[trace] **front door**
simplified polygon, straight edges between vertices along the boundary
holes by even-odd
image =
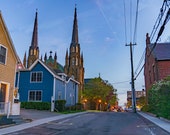
[[[0,102],[5,102],[6,90],[7,87],[6,84],[1,83],[0,92]]]

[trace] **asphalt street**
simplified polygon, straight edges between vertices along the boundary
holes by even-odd
[[[84,114],[60,120],[58,120],[47,123],[37,126],[19,131],[11,133],[9,134],[12,135],[169,135],[166,131],[162,130],[162,129],[138,114],[127,112],[118,113],[114,112],[90,112]]]

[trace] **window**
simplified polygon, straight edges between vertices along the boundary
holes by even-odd
[[[75,65],[75,58],[73,56],[72,61],[72,65]]]
[[[7,49],[4,47],[0,45],[0,63],[5,64],[6,62],[6,55]]]
[[[33,90],[29,91],[29,101],[41,101],[42,99],[42,91],[31,91]]]
[[[42,82],[42,72],[31,72],[31,82]]]

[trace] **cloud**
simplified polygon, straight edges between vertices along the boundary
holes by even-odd
[[[114,41],[114,38],[112,37],[106,37],[105,40],[106,42],[110,42]]]

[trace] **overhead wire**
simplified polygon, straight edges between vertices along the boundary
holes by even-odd
[[[125,43],[127,43],[127,34],[126,21],[126,11],[125,0],[124,1],[124,19],[125,31]]]
[[[132,41],[132,0],[130,0],[130,41]]]
[[[160,12],[158,16],[152,31],[150,35],[150,37],[151,43],[154,37],[161,22],[163,17],[166,10],[166,4],[167,6],[166,2],[167,4],[167,0],[164,0],[164,1],[160,10]]]
[[[139,0],[137,0],[136,13],[135,21],[134,34],[133,39],[133,43],[135,43],[137,39],[137,30],[138,16],[138,12]]]
[[[158,28],[163,17],[166,10],[166,6],[168,6],[169,8],[169,10],[168,10],[164,21],[159,31],[155,42],[150,52],[149,57],[156,46],[158,41],[164,30],[165,26],[170,19],[170,4],[169,5],[167,1],[170,1],[168,0],[164,0],[163,4],[161,8],[160,13],[158,17],[151,33],[151,38],[153,39],[154,36]],[[143,65],[137,74],[135,78],[136,79],[139,75],[143,69],[145,64],[143,64]]]

